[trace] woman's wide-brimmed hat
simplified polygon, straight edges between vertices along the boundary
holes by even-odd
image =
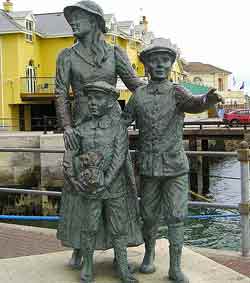
[[[93,1],[88,0],[84,0],[84,1],[77,2],[77,3],[73,5],[67,6],[64,9],[64,15],[67,21],[70,23],[71,15],[73,11],[73,10],[78,9],[85,11],[96,16],[98,20],[98,22],[103,33],[105,33],[107,32],[105,23],[104,14],[103,10],[102,9],[98,4]]]

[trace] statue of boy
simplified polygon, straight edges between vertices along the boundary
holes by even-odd
[[[80,234],[81,240],[81,253],[83,256],[83,266],[81,272],[81,283],[93,283],[93,256],[96,245],[97,235],[100,229],[99,226],[104,223],[104,237],[111,238],[112,245],[116,256],[117,266],[122,283],[132,283],[139,282],[129,273],[127,255],[129,215],[127,199],[127,184],[125,166],[128,153],[128,141],[127,130],[116,115],[112,115],[112,108],[120,93],[113,86],[102,81],[86,84],[84,88],[84,95],[87,95],[89,112],[91,116],[91,119],[80,124],[75,130],[75,134],[79,144],[79,151],[73,158],[73,186],[80,192],[81,200],[80,202],[81,212],[79,216],[81,224]]]
[[[211,89],[207,94],[200,96],[194,96],[184,88],[179,85],[173,83],[166,79],[177,56],[176,51],[170,47],[168,40],[161,38],[157,38],[147,47],[140,54],[140,58],[150,75],[150,80],[147,86],[139,87],[129,101],[125,108],[123,115],[126,125],[128,125],[135,120],[139,130],[139,170],[141,178],[141,211],[143,222],[143,234],[145,242],[145,255],[140,270],[143,273],[151,273],[155,271],[154,261],[155,255],[155,240],[160,216],[163,211],[168,227],[169,250],[170,258],[169,278],[175,282],[182,283],[190,282],[181,270],[181,257],[184,238],[184,227],[183,223],[187,213],[188,191],[188,161],[184,151],[182,138],[183,132],[184,112],[195,113],[202,112],[220,100],[220,97],[215,93],[215,89]]]

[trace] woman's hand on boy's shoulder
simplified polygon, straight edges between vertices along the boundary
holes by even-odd
[[[75,130],[70,126],[66,126],[64,130],[63,137],[64,138],[64,142],[66,150],[78,150],[79,148],[79,143]]]

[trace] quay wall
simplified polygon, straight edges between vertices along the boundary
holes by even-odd
[[[40,181],[40,169],[41,165],[39,153],[33,153],[11,152],[0,152],[0,186],[23,186],[25,185],[31,187],[39,185]],[[40,148],[40,135],[36,134],[28,134],[24,133],[12,134],[0,134],[0,147],[13,148]]]
[[[55,153],[41,153],[40,159],[41,165],[41,176],[40,174],[41,186],[43,188],[61,188],[63,185],[63,175],[62,168],[63,154]],[[59,149],[65,150],[62,134],[47,134],[45,135],[41,135],[40,138],[40,148],[43,149],[54,149],[61,150]]]
[[[40,153],[0,152],[0,187],[20,187],[44,190],[56,190],[60,191],[63,186],[63,175],[62,168],[63,154],[51,153]],[[17,194],[15,195],[0,193],[0,213],[4,213],[9,214],[13,213],[40,214],[58,213],[59,207],[58,200],[52,197],[24,195]],[[18,132],[14,133],[0,133],[0,147],[15,148],[30,148],[53,149],[64,149],[63,137],[62,134],[55,134],[51,133],[45,135],[40,132]],[[226,144],[225,151],[229,146],[230,150],[236,150],[240,141],[234,142],[229,140]],[[210,142],[209,150],[216,150],[216,144],[214,140]],[[188,142],[184,140],[185,149],[188,150]],[[137,184],[139,184],[139,179],[137,178]],[[132,155],[133,162],[135,157]],[[135,166],[136,173],[138,168]],[[248,134],[248,141],[250,139]]]

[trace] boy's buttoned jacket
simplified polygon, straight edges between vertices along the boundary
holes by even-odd
[[[130,99],[124,110],[123,116],[123,120],[127,126],[135,119],[139,132],[139,140],[138,147],[139,155],[139,169],[141,175],[150,176],[177,176],[187,173],[189,169],[188,161],[184,151],[182,138],[183,132],[184,112],[197,113],[206,110],[209,106],[206,95],[198,96],[194,96],[184,88],[166,80],[160,83],[151,81],[147,86],[143,86],[137,89],[136,93]]]

